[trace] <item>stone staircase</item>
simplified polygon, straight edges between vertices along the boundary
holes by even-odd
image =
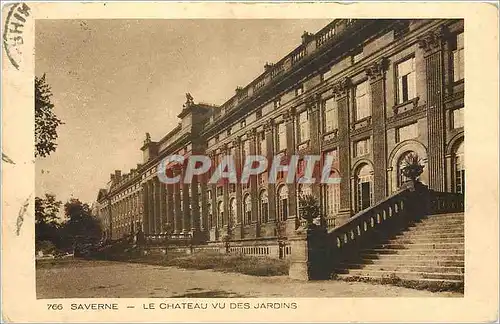
[[[464,213],[447,213],[443,214],[428,215],[412,222],[394,233],[376,242],[368,248],[361,249],[354,257],[350,257],[337,264],[334,271],[338,279],[349,280],[376,280],[391,279],[415,281],[430,284],[440,282],[455,284],[463,283],[464,279]]]

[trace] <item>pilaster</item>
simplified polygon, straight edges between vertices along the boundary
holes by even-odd
[[[349,180],[350,176],[350,156],[351,154],[349,133],[350,131],[349,122],[350,118],[349,113],[349,91],[351,84],[350,79],[344,78],[333,85],[333,92],[337,101],[339,123],[339,165],[341,174],[340,191],[340,214],[351,214],[350,188],[350,184]]]
[[[372,116],[373,138],[373,144],[374,174],[374,198],[375,202],[383,200],[387,195],[386,183],[387,153],[385,118],[386,103],[385,96],[385,74],[388,64],[387,58],[383,58],[366,67],[366,73],[369,79],[371,90],[371,104]]]
[[[426,70],[427,108],[429,148],[428,156],[429,176],[429,188],[439,191],[445,191],[445,127],[443,105],[443,96],[444,92],[443,83],[443,42],[446,32],[445,28],[437,28],[420,37],[419,40],[419,46],[424,54]]]

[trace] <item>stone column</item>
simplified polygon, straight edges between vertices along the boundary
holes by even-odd
[[[192,196],[190,194],[190,185],[182,182],[181,184],[182,188],[182,221],[183,219],[182,226],[182,232],[185,234],[189,233],[191,229],[191,200]],[[183,170],[181,178],[182,180],[184,177],[184,170]]]
[[[275,150],[274,145],[275,141],[274,140],[274,133],[273,131],[275,126],[272,120],[270,120],[264,125],[264,129],[266,138],[267,157],[268,165],[268,170],[267,175],[269,178],[269,172],[270,166],[273,160]],[[270,219],[273,214],[275,219],[278,219],[276,201],[276,184],[268,182],[267,188],[268,200],[268,217]]]
[[[148,183],[146,182],[142,184],[143,192],[143,198],[142,196],[143,202],[143,226],[144,226],[143,230],[145,234],[149,234],[149,215],[148,211],[149,205],[149,190]]]
[[[160,192],[161,190],[161,184],[156,176],[153,180],[154,192],[154,209],[155,229],[155,233],[157,234],[161,232],[161,222],[162,217],[161,213],[162,205],[162,201]]]
[[[278,231],[284,231],[286,236],[290,236],[295,232],[297,219],[297,196],[296,198],[297,186],[295,180],[290,183],[286,184],[288,188],[288,214],[287,218],[285,222],[284,229],[278,229]],[[286,128],[287,146],[286,153],[289,158],[296,153],[295,127],[294,122],[296,117],[294,107],[285,112],[283,116],[284,121],[286,124]],[[288,173],[284,181],[287,181]]]
[[[339,142],[339,164],[341,180],[340,187],[340,209],[337,218],[337,225],[342,225],[351,215],[351,203],[350,194],[351,190],[350,185],[350,159],[351,153],[349,129],[350,129],[349,102],[350,79],[346,78],[339,81],[334,85],[333,90],[337,103],[338,108]]]
[[[174,185],[172,184],[166,184],[166,221],[169,225],[169,230],[172,232],[174,229],[175,224],[174,207]]]
[[[309,114],[310,141],[307,153],[311,155],[320,155],[320,114],[321,96],[315,96],[309,98],[306,103]],[[315,197],[321,197],[320,186],[315,184],[311,185],[312,193]],[[319,162],[316,162],[314,176],[319,183],[321,175],[317,170],[319,170]],[[318,199],[321,205],[321,199]]]
[[[191,193],[191,197],[190,201],[191,205],[191,221],[190,219],[192,237],[198,240],[200,233],[200,213],[199,198],[198,186],[199,182],[198,180],[198,176],[194,176],[191,185],[190,183]]]
[[[445,191],[445,130],[443,102],[443,96],[444,92],[443,83],[443,37],[446,31],[442,28],[438,28],[424,35],[419,38],[419,46],[424,53],[426,68],[427,108],[429,149],[428,156],[429,178],[429,188],[438,191]]]
[[[252,206],[251,215],[251,223],[253,228],[255,228],[255,237],[260,237],[260,225],[258,221],[258,198],[257,200],[258,194],[258,176],[252,176],[250,179],[250,194]],[[252,129],[247,132],[247,139],[249,142],[250,155],[257,155],[256,140],[256,129]]]
[[[173,184],[173,200],[174,206],[173,210],[174,212],[174,222],[173,226],[175,235],[176,234],[180,234],[182,230],[182,224],[181,205],[180,184],[178,181],[177,183]]]
[[[218,240],[219,236],[218,220],[217,191],[217,184],[210,184],[211,192],[211,201],[212,217],[211,228],[209,229],[210,241],[214,241]],[[213,152],[209,155],[212,162],[212,167],[209,175],[209,179],[210,179],[214,171],[217,167],[216,162],[216,156]]]
[[[205,238],[206,239],[207,234],[210,229],[208,226],[208,216],[210,212],[208,209],[208,197],[207,192],[208,188],[207,183],[208,179],[209,179],[206,174],[199,176],[199,180],[201,193],[201,207],[200,214],[201,212],[200,221],[200,230]]]
[[[224,178],[222,187],[223,189],[223,195],[222,197],[224,209],[223,207],[223,216],[222,221],[223,225],[221,231],[221,237],[225,236],[225,235],[229,234],[229,228],[228,224],[229,218],[229,185],[226,178],[225,180]],[[222,160],[227,158],[228,150],[227,144],[226,143],[221,150],[221,159],[219,163],[221,163]]]
[[[232,156],[235,162],[235,167],[237,171],[237,176],[238,182],[236,185],[236,207],[237,205],[236,214],[236,218],[238,222],[237,226],[235,228],[233,235],[234,239],[239,239],[243,238],[243,206],[242,187],[240,182],[242,170],[244,163],[241,158],[241,142],[239,138],[234,140],[232,144],[234,148],[234,156]]]
[[[366,73],[369,78],[371,89],[371,102],[372,118],[373,140],[374,178],[374,197],[375,203],[384,199],[387,195],[386,181],[387,157],[385,115],[385,72],[388,64],[387,59],[383,58],[366,67]]]
[[[167,215],[167,203],[166,188],[166,184],[159,182],[159,190],[160,214],[160,233],[164,233],[166,229],[165,227],[166,223]]]

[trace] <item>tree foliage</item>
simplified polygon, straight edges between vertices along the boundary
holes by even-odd
[[[57,201],[54,195],[46,194],[44,198],[35,197],[35,226],[36,250],[47,250],[50,242],[57,250],[65,251],[72,250],[77,244],[90,244],[97,243],[101,237],[101,225],[97,218],[92,215],[89,205],[77,199],[71,199],[64,204],[64,220],[58,216],[62,205],[62,201]]]
[[[63,123],[55,114],[53,111],[54,106],[51,101],[52,94],[50,86],[46,82],[46,77],[44,73],[42,77],[35,77],[35,156],[45,157],[55,150],[57,145],[55,142],[58,136],[57,133],[57,127]]]
[[[43,244],[47,244],[41,242],[51,242],[57,246],[61,245],[61,238],[60,234],[61,224],[59,221],[58,215],[62,202],[56,200],[55,196],[50,194],[46,194],[45,198],[35,197],[35,235],[36,249],[39,250]]]
[[[83,203],[78,199],[70,199],[64,206],[64,211],[66,218],[64,225],[65,229],[65,233],[73,243],[81,242],[90,243],[94,243],[100,240],[102,234],[101,229],[101,225],[98,219],[92,215],[90,207],[87,203]]]

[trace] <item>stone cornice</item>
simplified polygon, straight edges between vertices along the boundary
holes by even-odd
[[[338,100],[348,95],[348,91],[351,85],[351,81],[350,78],[345,78],[336,82],[333,86],[332,90],[335,97]]]
[[[317,111],[319,109],[320,105],[321,98],[321,94],[314,94],[306,98],[305,103],[307,111],[308,110],[311,112]]]
[[[443,44],[443,41],[446,37],[448,32],[446,26],[441,25],[437,28],[426,33],[418,38],[418,44],[421,49],[428,55],[433,53],[441,49]]]
[[[272,119],[271,119],[266,122],[265,123],[263,129],[264,127],[264,132],[267,133],[272,131],[274,127],[274,123]]]
[[[251,140],[255,138],[256,137],[256,133],[257,133],[255,128],[251,128],[253,129],[248,130],[246,134],[247,135],[247,139]]]
[[[389,64],[388,63],[388,59],[384,57],[383,57],[377,61],[374,62],[366,67],[365,70],[366,74],[371,82],[375,82],[381,80],[384,76]]]
[[[289,123],[293,121],[295,116],[295,112],[296,112],[294,108],[291,108],[287,110],[283,113],[283,118],[285,122],[285,123]]]

